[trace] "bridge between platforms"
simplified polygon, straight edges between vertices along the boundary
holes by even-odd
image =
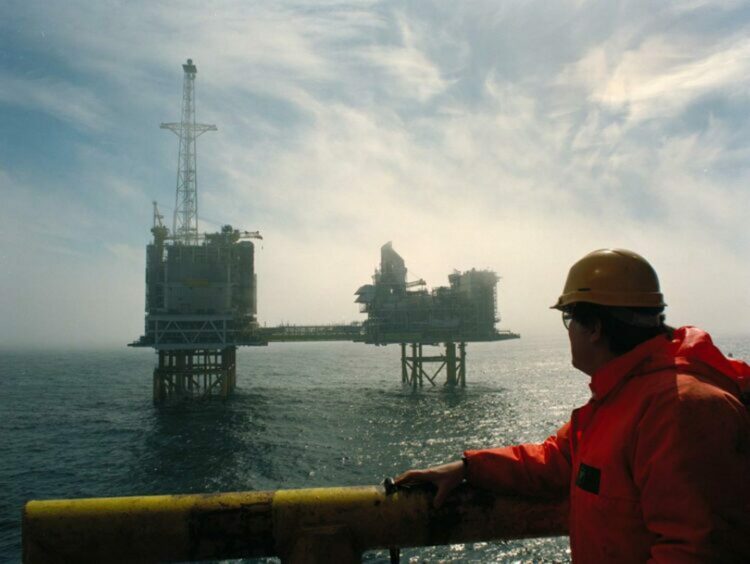
[[[330,341],[344,341],[365,342],[363,324],[355,322],[350,324],[336,325],[282,325],[271,327],[262,327],[257,330],[258,339],[265,344],[273,342],[307,342]]]
[[[519,335],[507,330],[496,330],[490,333],[486,332],[481,333],[472,331],[467,332],[438,329],[427,327],[423,329],[406,329],[400,330],[396,328],[380,331],[369,329],[363,324],[358,322],[353,322],[348,324],[308,325],[296,325],[286,324],[273,327],[264,327],[257,329],[255,334],[258,341],[262,344],[275,342],[348,341],[379,345],[413,343],[425,345],[434,345],[447,342],[491,342],[518,338]]]

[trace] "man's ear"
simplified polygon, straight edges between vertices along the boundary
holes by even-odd
[[[589,340],[592,343],[596,343],[600,342],[603,338],[602,329],[602,324],[599,319],[595,319],[590,329],[590,333]]]

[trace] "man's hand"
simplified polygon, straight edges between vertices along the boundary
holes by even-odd
[[[434,499],[433,504],[435,508],[439,508],[443,503],[448,494],[456,488],[463,481],[464,475],[464,462],[458,461],[420,470],[410,470],[396,477],[394,483],[398,486],[407,486],[423,483],[431,483],[437,487],[437,492]]]

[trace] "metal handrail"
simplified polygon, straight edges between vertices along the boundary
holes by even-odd
[[[280,556],[284,562],[359,562],[363,551],[381,548],[390,549],[394,555],[398,548],[559,535],[567,534],[567,502],[563,500],[528,499],[503,496],[464,486],[451,495],[439,510],[432,506],[433,492],[424,489],[400,490],[387,495],[384,488],[371,486],[209,494],[29,501],[23,510],[23,561],[27,563],[50,562],[154,562]]]

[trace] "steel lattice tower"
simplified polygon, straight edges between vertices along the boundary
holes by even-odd
[[[175,240],[187,244],[196,244],[199,238],[198,225],[197,172],[196,139],[207,131],[216,131],[217,127],[213,125],[196,123],[195,112],[195,80],[197,68],[189,58],[183,66],[184,74],[181,119],[180,123],[163,123],[159,126],[163,129],[169,129],[179,137],[179,146],[176,197],[172,233]]]

